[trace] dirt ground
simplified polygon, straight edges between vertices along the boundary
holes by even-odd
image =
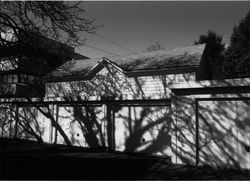
[[[78,179],[117,180],[185,180],[250,180],[250,170],[217,169],[209,167],[198,167],[187,165],[178,165],[172,164],[169,158],[156,157],[144,154],[132,153],[110,152],[105,148],[93,149],[78,147],[70,147],[62,145],[54,145],[23,140],[5,139],[1,138],[0,141],[0,179],[62,179],[67,180]]]

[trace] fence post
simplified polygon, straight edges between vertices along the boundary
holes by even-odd
[[[110,150],[114,150],[115,149],[115,145],[114,141],[115,143],[114,132],[114,116],[113,105],[107,104],[107,132],[108,142],[108,146]]]
[[[50,119],[50,131],[49,135],[50,133],[49,138],[50,136],[49,141],[51,143],[53,143],[53,128],[54,130],[52,122]],[[55,106],[56,105],[52,104],[52,114],[54,118],[54,113],[55,109],[54,111]]]
[[[16,106],[16,111],[15,115],[16,113],[15,117],[16,115],[15,126],[15,136],[13,137],[17,138],[18,134],[18,126],[19,116],[19,112],[18,114],[19,110],[19,106],[17,104]]]
[[[115,146],[116,148],[115,143],[115,116],[114,105],[112,105],[112,150],[116,151],[115,150]]]
[[[59,107],[60,106],[56,105],[56,120],[55,120],[58,125],[58,117],[59,111]],[[57,136],[58,135],[57,131],[58,133],[57,126],[55,126],[55,139],[54,144],[58,143],[57,142]]]
[[[178,107],[177,103],[178,105],[177,99],[175,95],[172,95],[172,103],[170,107],[171,115],[171,119],[173,122],[174,123],[170,123],[175,127],[173,127],[175,136],[175,149],[173,148],[175,151],[175,164],[177,164],[178,146],[178,132],[177,134],[178,128],[177,130],[178,122]]]
[[[199,114],[198,111],[199,111],[198,109],[199,103],[197,99],[195,99],[195,114],[196,130],[196,166],[198,166],[199,162],[199,151],[200,147],[199,142],[199,116],[198,118]]]

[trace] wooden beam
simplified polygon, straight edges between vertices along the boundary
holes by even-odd
[[[190,95],[210,94],[231,94],[236,93],[234,94],[241,93],[250,93],[250,86],[230,86],[228,87],[208,87],[190,88],[173,88],[172,90],[174,94],[179,96]]]
[[[199,162],[199,149],[200,151],[199,139],[200,135],[199,137],[199,114],[198,110],[199,112],[198,106],[199,108],[199,104],[198,100],[195,100],[195,114],[196,130],[196,140],[195,138],[196,142],[196,166],[198,166]]]
[[[19,137],[18,136],[18,130],[19,116],[19,107],[20,106],[16,105],[16,110],[15,115],[16,113],[15,127],[15,138]]]
[[[59,111],[59,107],[57,105],[56,107],[56,123],[58,124]],[[55,126],[55,139],[54,144],[58,143],[57,142],[57,137],[58,133],[57,126]]]
[[[107,104],[111,105],[128,106],[171,106],[171,99],[141,99],[139,100],[107,100],[87,101],[37,101],[33,102],[23,101],[4,101],[0,102],[0,104],[13,104],[13,105],[17,104],[21,107],[27,107],[38,106],[45,107],[52,104],[60,106],[72,106],[76,105],[81,106],[101,106]]]
[[[114,106],[112,106],[112,150],[116,151],[115,150],[116,148],[116,144],[115,139],[116,141],[115,136],[115,128],[116,130],[115,123],[115,115]]]
[[[198,70],[199,66],[193,66],[191,67],[187,67],[171,68],[161,69],[149,70],[145,70],[129,71],[124,71],[124,74],[128,77],[133,77],[148,76],[165,75],[169,74],[173,74],[188,73],[196,72]]]
[[[54,130],[52,122],[50,119],[50,137],[49,142],[52,143],[53,143],[53,128]],[[55,109],[53,108],[55,108],[53,103],[52,108],[52,115],[54,115]],[[57,109],[57,106],[56,107]]]
[[[237,97],[219,97],[203,98],[197,98],[196,100],[200,102],[201,101],[250,101],[250,97],[246,97],[241,96]]]
[[[107,122],[107,134],[108,142],[108,146],[110,150],[113,150],[113,132],[112,128],[113,130],[112,119],[112,109],[111,105],[107,105],[107,116],[106,114]]]

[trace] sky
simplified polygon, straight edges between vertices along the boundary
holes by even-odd
[[[104,25],[97,30],[97,34],[90,34],[83,32],[80,34],[81,38],[86,38],[86,46],[82,46],[76,49],[76,51],[87,56],[92,58],[101,57],[108,57],[113,56],[113,54],[123,56],[134,52],[139,53],[143,52],[148,47],[158,40],[167,49],[192,45],[194,41],[198,39],[201,34],[206,34],[208,30],[212,30],[223,36],[223,40],[225,44],[229,44],[234,24],[237,25],[240,20],[244,18],[247,12],[250,11],[250,1],[205,1],[200,2],[194,1],[121,1],[116,2],[112,1],[86,1],[88,2],[83,2],[82,7],[86,10],[85,15],[87,19],[95,20],[95,25]],[[107,52],[105,52],[98,50],[99,48]],[[88,47],[88,46],[95,47],[96,49]]]

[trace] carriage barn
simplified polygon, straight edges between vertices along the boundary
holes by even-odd
[[[97,59],[81,59],[68,61],[54,70],[46,74],[43,78],[47,85],[44,102],[25,103],[20,105],[53,105],[55,115],[61,130],[50,128],[51,132],[46,132],[44,138],[47,142],[65,143],[65,135],[73,140],[75,145],[87,147],[99,147],[107,146],[113,150],[120,151],[149,153],[153,155],[170,156],[173,163],[200,164],[206,164],[218,166],[227,166],[248,168],[247,158],[244,150],[248,150],[247,142],[248,138],[247,130],[248,126],[247,116],[248,102],[249,81],[249,79],[227,80],[222,84],[211,81],[198,81],[202,72],[201,64],[205,61],[206,45],[198,45],[178,48],[171,50],[162,50],[154,52],[133,55],[122,58],[118,57]],[[229,101],[216,100],[221,97],[229,97]],[[204,100],[211,97],[215,99]],[[245,146],[235,146],[241,144]]]
[[[106,145],[112,145],[112,149],[119,151],[142,152],[159,155],[171,156],[174,163],[186,161],[180,151],[176,150],[176,143],[177,137],[175,125],[172,120],[171,103],[171,92],[170,85],[196,80],[197,75],[200,70],[199,66],[202,60],[205,49],[205,44],[178,48],[171,50],[164,50],[148,53],[137,54],[122,58],[111,58],[76,60],[70,61],[61,66],[44,77],[48,84],[54,84],[57,82],[67,87],[69,82],[79,86],[74,86],[74,89],[79,88],[81,99],[94,102],[100,105],[91,106],[96,113],[96,117],[100,120],[107,120],[107,124],[100,121],[100,125],[110,127],[111,131],[107,131],[107,137],[103,134],[99,136],[99,140],[102,144],[106,141]],[[77,138],[85,147],[84,136]],[[72,93],[70,100],[79,100]],[[62,106],[59,110],[59,116],[64,111]],[[59,119],[59,122],[68,122],[64,119]],[[57,93],[59,99],[64,96]],[[47,92],[53,92],[52,89]],[[105,128],[102,132],[105,132]]]
[[[234,167],[249,168],[249,155],[247,151],[249,147],[249,135],[247,130],[249,121],[247,115],[249,107],[249,79],[244,79],[213,81],[199,81],[202,74],[201,64],[205,61],[206,50],[205,45],[197,45],[170,50],[163,50],[150,53],[145,53],[131,56],[124,58],[119,58],[96,60],[79,61],[71,62],[71,68],[66,70],[62,68],[63,71],[56,70],[49,75],[51,81],[61,81],[61,75],[68,77],[63,81],[73,81],[82,80],[91,82],[92,81],[98,81],[94,78],[100,74],[106,75],[111,72],[110,69],[116,69],[118,73],[114,76],[121,77],[120,81],[125,80],[127,84],[118,85],[122,100],[144,100],[144,105],[133,107],[133,104],[119,108],[113,117],[115,131],[114,136],[114,146],[116,150],[139,151],[143,151],[155,154],[172,156],[172,163],[206,164],[221,167],[225,166],[230,167]],[[156,124],[140,135],[140,139],[136,138],[135,133],[133,133],[133,126],[142,119],[136,115],[142,115],[145,105],[151,106],[147,100],[158,100],[157,104],[166,101],[166,99],[171,101],[171,107],[165,107],[165,113],[161,113],[165,121],[157,123],[159,119],[158,115],[149,115]],[[148,126],[150,121],[147,117],[143,117],[145,123],[141,124],[142,129],[144,124]],[[95,97],[99,100],[103,99],[102,93],[96,93]],[[154,107],[153,111],[156,112],[163,109],[158,109]],[[117,100],[117,94],[112,98]],[[122,115],[120,119],[117,115]],[[121,124],[121,122],[130,122],[126,123]],[[124,131],[124,135],[120,134]],[[131,144],[133,141],[135,145]]]

